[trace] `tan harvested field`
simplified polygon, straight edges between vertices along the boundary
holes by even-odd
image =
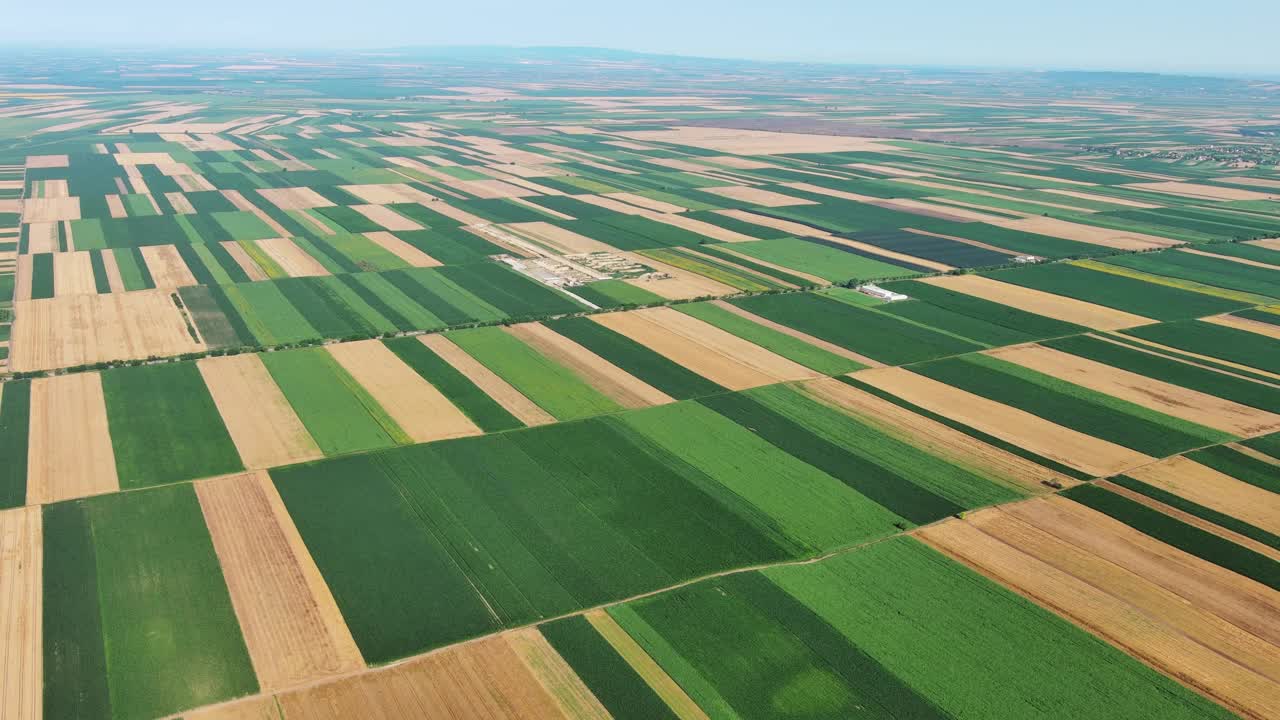
[[[42,621],[43,609],[42,576],[43,542],[41,509],[37,507],[22,507],[0,511],[0,716],[8,720],[40,720],[42,716],[42,679],[43,665],[42,642]]]
[[[480,429],[436,389],[377,339],[328,345],[328,351],[373,397],[415,442],[422,442],[480,434]]]
[[[400,203],[418,203],[429,209],[468,225],[486,225],[490,223],[483,218],[451,206],[431,195],[405,184],[367,184],[339,186],[344,190],[371,204],[382,205]]]
[[[183,720],[284,720],[274,696],[256,696],[245,700],[205,708],[183,714]]]
[[[542,425],[556,422],[556,419],[500,377],[472,357],[443,335],[438,334],[420,335],[420,341],[461,373],[504,408],[522,422],[530,426]]]
[[[350,206],[350,210],[355,210],[373,222],[390,231],[410,231],[423,229],[422,225],[396,212],[390,208],[382,205],[367,204]]]
[[[197,482],[195,488],[260,685],[265,692],[365,667],[363,660],[333,598],[266,472],[256,472]]]
[[[1280,563],[1280,551],[1270,546],[1169,505],[1143,494],[1117,484],[1110,480],[1096,480],[1098,486],[1188,524],[1220,537],[1270,558]]]
[[[1103,514],[1060,496],[1049,496],[1040,499],[1003,506],[1002,510],[1068,543],[1137,574],[1156,584],[1181,596],[1194,606],[1203,608],[1275,646],[1280,646],[1280,594],[1270,588],[1217,565],[1174,548]]]
[[[1179,241],[1147,234],[1116,230],[1088,225],[1042,216],[1035,216],[1016,220],[1002,219],[991,220],[991,224],[1012,229],[1098,245],[1123,250],[1146,250],[1177,245]]]
[[[451,179],[447,184],[457,189],[471,194],[482,199],[507,198],[518,198],[539,195],[537,191],[531,189],[512,182],[508,182],[500,179],[478,180],[463,180]]]
[[[303,187],[296,187],[292,188],[280,188],[258,189],[257,192],[262,196],[282,210],[298,210],[333,206],[333,202],[325,198],[311,188]]]
[[[679,213],[687,210],[682,206],[649,198],[634,193],[624,192],[606,194],[605,197],[623,202],[651,211],[659,213]]]
[[[31,255],[18,255],[14,261],[14,282],[13,299],[16,304],[23,301],[30,301],[32,275],[33,269]]]
[[[126,287],[117,261],[114,252],[106,251],[102,251],[101,256],[109,287],[111,292],[124,292]]]
[[[676,300],[736,294],[738,290],[729,286],[699,275],[635,253],[623,252],[617,254],[636,263],[645,265],[669,276],[661,279],[631,279],[623,281],[629,284],[649,291],[666,299]]]
[[[674,402],[673,398],[633,376],[570,339],[539,323],[534,322],[515,325],[503,328],[509,333],[535,349],[542,355],[567,368],[589,385],[626,408],[638,408]]]
[[[874,256],[904,261],[938,272],[947,272],[956,269],[952,266],[926,259],[889,250],[853,239],[839,236],[811,233],[811,236],[864,251]]]
[[[746,186],[704,187],[703,192],[712,193],[727,198],[741,201],[764,207],[781,207],[816,204],[814,201],[787,195],[767,189]]]
[[[575,198],[613,212],[626,215],[642,215],[648,212],[644,209],[624,202],[623,201],[602,195],[582,195]]]
[[[121,198],[118,194],[106,194],[105,199],[108,206],[109,212],[111,218],[126,218],[128,214]]]
[[[80,219],[80,201],[78,197],[55,197],[53,198],[26,198],[23,202],[23,211],[22,220],[27,223],[44,222],[55,222]]]
[[[1030,344],[986,351],[986,354],[1176,417],[1237,435],[1248,436],[1280,429],[1280,415],[1212,396],[1074,355],[1038,345]]]
[[[1164,182],[1135,183],[1128,186],[1134,188],[1183,197],[1209,200],[1228,201],[1246,201],[1271,200],[1280,197],[1280,192],[1261,192],[1245,189],[1214,185],[1208,185],[1185,182],[1170,181]]]
[[[321,452],[258,356],[254,354],[239,355],[200,359],[197,365],[246,468],[254,469],[285,465],[321,457]]]
[[[1266,336],[1273,339],[1280,340],[1280,325],[1273,324],[1232,315],[1220,315],[1204,318],[1204,321],[1219,325]]]
[[[1108,476],[1154,461],[1151,457],[1062,426],[1021,410],[1004,405],[900,368],[879,368],[850,373],[857,379],[898,396],[910,402],[963,423],[1006,441],[1095,476]]]
[[[653,220],[684,229],[709,238],[730,243],[756,241],[756,238],[734,231],[682,214],[664,214],[647,212],[642,215]]]
[[[820,348],[838,356],[872,367],[884,367],[883,363],[830,342],[760,316],[722,300],[712,300],[711,303],[721,309],[758,324]]]
[[[589,318],[646,346],[673,361],[729,389],[738,390],[785,381],[817,378],[820,374],[706,323],[669,308],[651,308],[637,311],[593,315]]]
[[[183,192],[166,192],[165,197],[169,203],[173,206],[176,213],[181,214],[193,214],[197,211]]]
[[[903,228],[903,230],[919,235],[938,237],[951,240],[1011,256],[1019,255],[1021,253],[967,238],[911,228]]]
[[[505,636],[494,636],[456,646],[386,669],[280,695],[279,702],[286,720],[434,720],[442,718],[453,720],[538,720],[568,717],[549,690],[543,686]]]
[[[57,231],[57,223],[51,222],[28,223],[29,249],[29,254],[58,252]]]
[[[587,720],[608,720],[612,717],[571,667],[555,650],[537,629],[527,628],[507,633],[504,638],[526,667],[555,701],[563,717]]]
[[[1275,534],[1280,534],[1280,504],[1276,504],[1274,493],[1239,480],[1188,458],[1178,456],[1129,471],[1129,476],[1204,506],[1226,514]]]
[[[700,158],[703,160],[726,168],[747,170],[776,168],[779,165],[765,161],[753,158],[748,158],[731,155]]]
[[[1236,451],[1261,461],[1275,466],[1280,467],[1280,458],[1276,458],[1254,449],[1238,443],[1227,443],[1226,446],[1231,448]]]
[[[281,237],[286,237],[291,235],[285,228],[246,198],[238,190],[220,190],[221,194],[239,210],[251,213],[269,227]]]
[[[413,267],[435,267],[444,264],[412,245],[402,240],[391,233],[383,231],[384,232],[369,232],[362,234],[367,238],[379,246],[395,255]]]
[[[500,226],[518,235],[526,236],[553,248],[560,254],[573,254],[599,252],[617,252],[615,248],[604,243],[549,223],[538,221],[536,222],[514,223]]]
[[[94,371],[31,380],[26,503],[34,505],[117,491],[119,487],[100,374]]]
[[[709,720],[707,715],[688,695],[608,613],[602,610],[594,610],[586,613],[585,618],[623,659],[667,705],[682,720]]]
[[[291,277],[317,276],[330,275],[329,271],[317,260],[300,248],[290,239],[286,237],[257,240],[256,245],[276,262]]]
[[[1253,717],[1275,717],[1280,711],[1280,685],[1272,678],[1280,676],[1280,655],[1277,648],[1206,610],[1190,606],[1184,598],[1141,577],[1060,540],[997,509],[988,509],[919,530],[917,535],[936,548],[1007,585],[1149,663],[1223,703]]]
[[[157,288],[169,289],[199,284],[175,245],[155,245],[139,248],[143,258]]]
[[[965,186],[958,186],[929,179],[905,179],[900,182],[917,186],[947,191],[961,191],[971,195],[986,197],[1007,201],[1020,202],[1021,198],[1007,193],[982,190]],[[1085,213],[1095,212],[1094,210],[1074,205],[1050,202],[1038,199],[1034,203],[1047,207],[1052,207],[1070,212]],[[1005,208],[1004,212],[1015,212]]]
[[[67,252],[53,253],[54,296],[59,297],[82,294],[97,294],[96,284],[94,279],[91,255],[87,250],[77,252]]]
[[[1155,204],[1128,199],[1095,194],[1081,191],[1053,188],[1046,188],[1045,192],[1086,200],[1142,209],[1155,209],[1163,206]]]
[[[1215,253],[1188,247],[1177,248],[1177,252],[1185,253],[1203,256],[1212,258],[1216,260],[1221,260],[1254,267],[1259,267],[1271,270],[1280,271],[1280,265],[1267,263],[1245,258],[1217,254]]]
[[[244,248],[238,241],[228,240],[219,243],[246,274],[250,281],[267,280],[267,274],[248,254]]]
[[[115,153],[114,158],[119,165],[124,166],[130,166],[143,164],[150,165],[172,165],[176,163],[171,156],[166,152],[133,152],[124,151]]]
[[[64,168],[69,167],[69,156],[65,154],[59,154],[55,155],[33,155],[26,158],[25,167],[29,169],[38,168]]]
[[[43,181],[43,197],[58,198],[70,197],[69,186],[69,182],[65,179],[51,179]]]
[[[1280,238],[1270,238],[1269,239],[1265,239],[1250,241],[1246,243],[1269,249],[1280,250]]]
[[[940,205],[907,198],[887,199],[847,192],[803,182],[788,182],[784,186],[804,191],[853,201],[875,206],[924,216],[950,220],[958,222],[989,222],[1000,218],[987,212],[965,209],[956,206],[964,203],[954,203],[950,205]],[[985,206],[974,206],[981,210],[986,210]]]
[[[969,275],[921,278],[920,281],[1036,314],[1101,330],[1116,330],[1154,323],[1154,320],[1099,305],[995,280],[977,275]]]
[[[715,211],[720,215],[745,222],[775,229],[797,237],[825,237],[829,234],[812,227],[795,222],[761,215],[745,210],[730,210]]]
[[[1028,491],[1047,492],[1050,488],[1043,481],[1054,481],[1065,487],[1079,483],[1074,479],[976,439],[966,434],[832,378],[824,378],[797,385],[800,389],[820,401],[849,414],[915,446],[993,479]]]
[[[1251,376],[1261,375],[1271,379],[1270,384],[1276,387],[1280,387],[1280,373],[1273,373],[1259,368],[1255,368],[1238,363],[1164,345],[1135,336],[1125,336],[1124,340],[1129,342],[1131,346],[1143,346],[1136,349],[1172,357],[1173,359],[1191,364],[1202,365],[1195,360],[1206,363],[1215,371],[1260,382],[1265,382]],[[1240,375],[1214,366],[1222,366],[1246,372],[1251,375]],[[1104,335],[1096,335],[1102,339],[1112,342],[1118,342]]]
[[[622,132],[616,134],[634,140],[663,142],[692,146],[726,153],[744,155],[760,155],[857,151],[893,151],[892,147],[884,145],[871,138],[718,128],[680,126],[665,130]]]
[[[176,355],[205,350],[204,343],[191,338],[182,314],[165,290],[143,290],[134,292],[76,296],[15,302],[15,320],[12,331],[10,367],[14,372],[57,368],[105,361]]]

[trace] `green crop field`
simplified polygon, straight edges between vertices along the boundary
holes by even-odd
[[[1212,443],[1231,441],[1230,435],[1182,420],[986,355],[969,355],[912,366],[912,371],[1005,404],[1013,406],[1078,431],[1100,437],[1155,457],[1161,457]]]
[[[632,340],[586,318],[566,318],[546,323],[549,327],[661,391],[678,400],[725,391],[722,387]]]
[[[134,488],[235,472],[243,467],[237,451],[197,368],[193,363],[174,364],[115,369],[102,373],[102,383],[120,487]]]
[[[876,360],[891,364],[906,363],[968,352],[982,347],[976,343],[900,320],[888,315],[852,307],[812,293],[753,297],[732,301],[738,306],[748,311],[841,346]]]
[[[564,420],[620,410],[621,406],[587,384],[570,371],[499,328],[481,328],[450,333],[449,338],[475,358],[558,419]]]
[[[257,683],[196,497],[190,486],[175,486],[52,505],[44,510],[49,541],[45,549],[45,682],[46,714],[68,717],[152,718],[197,705],[220,701],[256,691]]]
[[[320,349],[302,349],[262,355],[263,361],[275,381],[321,450],[330,455],[384,447],[410,440],[396,423],[327,351]]]
[[[450,29],[411,6],[371,32],[379,7],[338,14],[307,11],[313,37],[390,38],[361,51],[249,49],[237,23],[147,18],[168,47],[121,53],[144,26],[17,3],[4,17],[17,32],[0,80],[0,720],[374,717],[855,718],[1208,718],[1280,716],[1275,655],[1280,434],[1280,103],[1259,41],[1188,43],[1177,12],[1135,25],[1120,7],[1089,15],[1096,35],[1126,33],[1146,72],[1025,70],[1018,67],[1109,67],[1106,55],[1066,46],[1054,63],[1034,6],[993,26],[981,4],[954,13],[769,7],[738,14],[723,48],[689,46],[681,57],[610,49],[599,11],[566,6],[552,14],[488,12],[531,42],[432,47]],[[924,64],[918,47],[944,32],[991,56],[962,68]],[[854,41],[866,64],[842,64],[834,38],[849,27],[902,46],[894,64]],[[787,55],[759,31],[768,28],[826,61],[735,61],[732,44]],[[568,18],[593,47],[540,47],[536,31],[549,17]],[[634,36],[697,12],[657,5],[625,23]],[[1269,8],[1221,8],[1217,25],[1269,28]],[[299,25],[261,11],[283,48],[297,46]],[[1255,53],[1251,75],[1218,76],[1203,68],[1245,66]]]
[[[1240,309],[1248,306],[1244,303],[1146,282],[1133,278],[1095,271],[1072,265],[1056,264],[992,272],[987,274],[994,279],[1102,305],[1145,317],[1167,321],[1201,317]]]

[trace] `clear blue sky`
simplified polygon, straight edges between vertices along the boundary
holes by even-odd
[[[365,48],[416,45],[582,45],[719,57],[842,61],[881,64],[962,65],[1280,74],[1280,52],[1271,36],[1280,24],[1280,0],[1220,0],[1210,3],[1181,0],[925,0],[921,1],[797,0],[449,0],[441,2],[402,0],[217,0],[201,2],[178,0],[63,0],[59,2],[5,1],[0,44],[57,47],[148,45],[182,47]]]

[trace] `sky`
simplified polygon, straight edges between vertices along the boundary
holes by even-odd
[[[1219,0],[1211,4],[1186,0],[966,0],[866,1],[862,0],[643,0],[639,2],[564,0],[453,0],[444,3],[418,0],[224,0],[213,3],[190,3],[179,0],[130,0],[121,4],[92,0],[59,0],[56,12],[41,2],[6,0],[0,46],[85,47],[294,48],[343,49],[454,45],[587,46],[711,57],[842,62],[865,64],[1129,70],[1280,75],[1280,53],[1260,29],[1280,27],[1280,3],[1275,0]]]

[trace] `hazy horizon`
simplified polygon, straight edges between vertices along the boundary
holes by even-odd
[[[580,47],[739,60],[973,68],[1132,71],[1183,74],[1280,75],[1280,59],[1262,43],[1241,42],[1222,21],[1236,19],[1246,27],[1266,27],[1280,21],[1280,4],[1232,0],[1217,5],[1215,29],[1207,30],[1202,9],[1187,3],[1109,3],[1087,0],[1064,7],[1032,7],[1006,0],[981,0],[963,5],[937,4],[862,7],[837,0],[813,0],[781,6],[773,2],[712,0],[695,3],[655,0],[632,12],[577,0],[554,0],[534,6],[503,0],[478,0],[463,7],[427,7],[394,0],[369,0],[356,8],[318,3],[279,2],[271,4],[232,0],[198,13],[156,0],[137,0],[126,10],[83,0],[69,0],[57,15],[27,4],[8,9],[12,30],[4,40],[10,48],[42,46],[51,49],[207,49],[255,51],[382,50],[410,47]]]

